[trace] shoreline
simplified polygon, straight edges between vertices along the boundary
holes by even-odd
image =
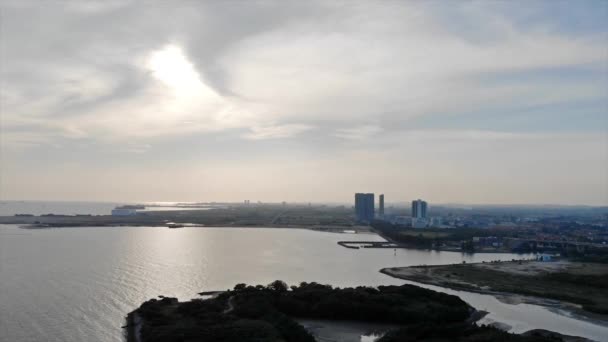
[[[504,253],[513,254],[531,254],[526,252],[519,253],[507,250],[481,250],[473,252],[466,252],[461,249],[451,248],[427,248],[395,242],[393,242],[375,231],[370,231],[388,241],[383,242],[381,241],[338,241],[337,244],[345,248],[352,249],[402,249],[421,250],[430,251],[451,252],[455,252],[465,254],[506,254]]]
[[[65,228],[126,227],[159,228],[181,229],[182,228],[241,228],[294,229],[302,229],[328,233],[345,234],[360,234],[377,235],[387,241],[339,241],[338,245],[350,249],[361,249],[365,248],[376,249],[405,249],[459,253],[466,254],[529,254],[527,253],[519,253],[507,250],[483,250],[472,252],[466,252],[459,249],[451,248],[425,248],[394,242],[371,227],[367,226],[344,226],[322,225],[287,225],[267,224],[245,225],[223,224],[203,224],[181,223],[179,227],[170,227],[168,223],[158,222],[153,222],[149,223],[141,222],[109,223],[99,223],[95,222],[87,223],[76,223],[72,224],[64,223],[10,223],[0,222],[0,224],[6,224],[17,225],[22,229],[42,229]],[[369,244],[365,246],[351,246],[348,244]]]
[[[454,265],[440,265],[399,267],[381,268],[379,272],[394,278],[406,280],[416,283],[440,287],[446,289],[492,296],[503,303],[512,305],[527,304],[541,306],[550,309],[555,309],[563,311],[567,313],[576,319],[602,326],[608,326],[608,315],[604,315],[584,310],[582,305],[564,300],[544,297],[513,292],[494,290],[487,286],[480,286],[474,283],[474,279],[455,279],[452,281],[447,281],[439,275],[427,274],[428,270],[452,267],[464,266],[458,264]],[[465,266],[482,265],[484,263],[472,263]],[[484,266],[490,264],[486,262]]]
[[[171,229],[194,228],[198,228],[202,229],[207,228],[248,229],[301,229],[319,232],[342,234],[359,234],[378,235],[369,228],[364,226],[345,227],[341,226],[321,226],[291,225],[229,225],[219,225],[215,224],[207,225],[202,224],[190,225],[186,225],[178,227],[171,227],[166,224],[129,223],[123,224],[96,224],[98,223],[73,225],[65,224],[29,224],[7,223],[0,223],[0,224],[15,225],[19,228],[28,230],[49,229],[74,228],[115,228],[124,227],[147,228],[164,228]]]

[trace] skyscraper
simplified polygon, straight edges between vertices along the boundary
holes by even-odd
[[[382,195],[379,195],[379,215],[383,216],[384,214],[384,194],[380,194]]]
[[[374,193],[355,193],[355,209],[357,221],[365,223],[371,223],[374,219]]]
[[[427,217],[427,202],[420,199],[412,201],[411,212],[412,210],[412,218],[423,218],[423,219]]]
[[[427,216],[427,202],[420,199],[412,201],[412,227],[417,228],[423,228],[428,225]]]

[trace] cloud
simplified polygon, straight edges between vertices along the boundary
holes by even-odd
[[[151,146],[148,144],[140,144],[138,145],[125,146],[123,150],[123,151],[129,153],[135,153],[139,154],[147,152],[150,148]]]
[[[291,137],[308,130],[312,128],[312,127],[308,125],[296,124],[288,124],[286,125],[262,126],[254,126],[250,128],[251,132],[243,135],[244,138],[252,140],[274,139]]]
[[[180,5],[169,8],[153,3],[142,5],[126,2],[88,2],[83,5],[69,5],[66,12],[54,7],[7,3],[2,54],[4,116],[7,123],[25,123],[49,127],[49,136],[85,136],[104,141],[119,141],[134,137],[150,138],[183,134],[200,134],[237,129],[260,130],[260,121],[280,126],[295,122],[304,126],[329,119],[338,136],[356,138],[355,128],[341,128],[348,124],[364,127],[371,117],[381,126],[406,125],[408,118],[474,110],[491,111],[513,105],[553,104],[557,101],[602,98],[606,83],[592,84],[586,79],[551,83],[541,79],[518,82],[491,82],[503,74],[519,70],[558,68],[582,65],[606,73],[601,63],[606,60],[605,37],[594,33],[576,36],[557,34],[541,25],[521,26],[505,8],[480,4],[462,4],[441,8],[431,5],[409,3],[384,5],[357,3],[340,5],[323,3],[234,6],[213,3]],[[234,25],[230,24],[233,17],[259,18]],[[163,19],[166,13],[182,18],[178,22],[169,23]],[[21,44],[23,40],[36,41],[41,44]],[[488,32],[481,39],[478,31]]]
[[[564,145],[574,136],[590,134],[596,140],[580,144],[601,152],[605,150],[597,135],[604,134],[608,67],[606,2],[564,3],[543,0],[524,7],[509,3],[462,2],[446,4],[434,2],[254,2],[237,6],[230,2],[184,2],[168,5],[164,2],[98,1],[57,3],[0,0],[2,19],[0,30],[0,135],[2,151],[13,165],[29,165],[24,156],[45,161],[45,167],[58,160],[79,158],[84,165],[108,162],[155,164],[155,159],[192,160],[248,150],[247,156],[270,158],[269,145],[263,140],[284,139],[270,149],[280,157],[298,156],[313,165],[343,155],[377,156],[392,150],[391,159],[399,153],[423,150],[431,144],[433,153],[416,155],[420,163],[435,163],[434,157],[451,162],[450,167],[464,170],[463,161],[480,169],[487,163],[517,163],[528,147],[552,148],[545,138],[571,152],[570,159],[597,164],[598,160]],[[536,153],[535,173],[552,172],[541,163],[554,157]],[[474,154],[485,146],[493,146],[497,153]],[[390,164],[390,178],[397,182],[397,166]],[[591,175],[596,184],[606,185],[606,179]],[[218,146],[216,153],[206,146]],[[128,154],[124,151],[148,153]]]
[[[347,128],[343,128],[337,129],[333,135],[340,138],[350,140],[364,140],[369,138],[377,134],[382,131],[382,128],[376,125],[362,125],[357,127]]]

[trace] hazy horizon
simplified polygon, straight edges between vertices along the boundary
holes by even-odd
[[[57,2],[0,0],[0,199],[130,202],[173,201],[352,202],[354,192],[384,193],[388,203],[422,198],[432,203],[516,205],[608,205],[608,1],[582,1],[482,2],[413,1],[409,2],[323,1],[297,2],[163,2],[101,1]]]
[[[141,201],[135,200],[68,200],[42,199],[0,199],[0,202],[44,202],[75,203],[94,203],[117,204],[140,204],[144,205],[171,206],[181,204],[185,205],[202,204],[224,204],[243,204],[243,200],[235,200],[217,201],[213,200],[205,201],[153,201],[145,200]],[[544,207],[549,208],[574,208],[578,207],[595,208],[608,208],[608,205],[572,204],[566,204],[544,203],[535,204],[529,203],[469,203],[447,202],[430,202],[429,207],[459,207],[464,210],[467,207],[487,207],[540,208]],[[250,199],[250,205],[254,206],[258,204],[275,205],[282,205],[284,202],[289,205],[306,205],[310,204],[314,205],[345,206],[354,206],[354,198],[350,201],[295,201],[291,202],[277,200],[271,201],[259,201]],[[412,199],[398,199],[391,201],[385,201],[385,206],[388,207],[394,206],[410,208]],[[378,198],[376,193],[375,201],[377,207]]]

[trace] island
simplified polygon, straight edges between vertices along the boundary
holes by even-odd
[[[563,341],[561,335],[543,331],[534,331],[520,335],[512,334],[487,326],[478,326],[474,323],[483,316],[483,312],[479,312],[457,297],[411,285],[345,288],[338,288],[313,282],[288,287],[286,283],[278,280],[266,286],[238,284],[231,290],[218,293],[207,292],[202,295],[214,294],[209,298],[180,302],[174,298],[162,297],[148,300],[127,316],[126,334],[128,342],[229,341],[247,342],[260,341],[311,342],[323,339],[316,336],[314,329],[306,328],[306,323],[310,321],[356,325],[375,326],[377,341],[382,342],[411,341],[503,341],[524,342]],[[334,336],[333,340],[346,341],[350,339]]]

